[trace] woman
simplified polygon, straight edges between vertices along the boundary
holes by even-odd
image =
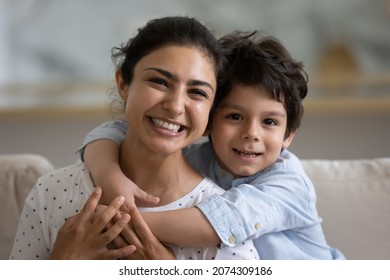
[[[125,105],[124,116],[129,128],[120,151],[120,164],[123,172],[146,192],[161,199],[155,207],[142,210],[160,211],[193,206],[200,201],[214,194],[220,194],[224,191],[191,167],[182,154],[182,149],[201,137],[207,126],[209,112],[212,106],[217,85],[217,79],[222,63],[217,40],[204,26],[194,19],[183,17],[168,17],[150,21],[146,26],[138,30],[138,34],[123,47],[115,50],[113,57],[119,64],[115,75],[118,92]],[[127,245],[111,250],[106,246],[116,238],[129,221],[130,217],[124,214],[112,227],[109,222],[123,203],[123,197],[118,197],[103,211],[92,220],[92,215],[101,193],[98,188],[87,202],[88,197],[93,191],[93,180],[84,164],[80,163],[53,172],[40,179],[28,197],[24,208],[11,255],[12,259],[78,258],[86,259],[126,257],[134,251],[135,247]],[[204,248],[194,248],[175,246],[170,246],[177,259],[257,259],[258,255],[251,241],[233,248],[215,246]],[[70,220],[59,235],[59,231],[66,219],[81,211],[82,214]],[[66,232],[70,227],[76,235],[70,239]],[[54,245],[58,234],[57,246]]]

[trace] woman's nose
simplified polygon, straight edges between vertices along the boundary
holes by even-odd
[[[166,98],[163,103],[163,108],[171,113],[175,115],[179,115],[183,113],[184,111],[184,95],[182,92],[176,91],[174,92],[169,92],[166,97]]]

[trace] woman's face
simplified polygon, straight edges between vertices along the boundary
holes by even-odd
[[[206,128],[209,114],[214,98],[216,87],[216,76],[213,63],[198,49],[182,46],[165,46],[144,57],[136,64],[132,81],[129,85],[124,84],[119,71],[116,76],[118,88],[122,99],[126,102],[125,115],[129,128],[125,141],[130,141],[138,147],[145,147],[155,153],[164,154],[169,154],[177,151],[192,143],[202,136]]]

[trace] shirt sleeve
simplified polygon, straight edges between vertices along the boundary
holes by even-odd
[[[315,207],[315,194],[311,184],[308,185],[306,180],[299,174],[293,171],[277,170],[272,170],[261,176],[261,180],[257,179],[251,184],[247,183],[238,185],[229,189],[221,196],[215,195],[196,205],[203,213],[216,231],[222,242],[224,244],[230,247],[246,240],[255,239],[264,234],[302,227],[318,223],[318,216]]]
[[[77,152],[79,153],[81,160],[84,160],[83,157],[85,147],[89,144],[97,140],[104,139],[109,139],[119,144],[121,144],[124,139],[127,129],[127,122],[120,120],[112,120],[114,121],[109,121],[102,124],[91,131],[87,134],[83,141],[82,145],[78,148]]]

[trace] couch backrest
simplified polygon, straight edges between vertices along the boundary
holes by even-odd
[[[317,207],[320,215],[323,219],[323,229],[329,244],[341,250],[348,259],[390,259],[390,157],[380,159],[346,160],[302,160],[304,167],[309,177],[313,180],[317,195]],[[0,155],[0,259],[8,259],[25,199],[38,178],[45,173],[54,169],[52,164],[43,156],[28,154],[20,154],[18,155]]]
[[[54,169],[52,164],[45,158],[39,155],[31,154],[14,154],[10,155],[0,155],[0,259],[8,259],[11,250],[16,232],[18,223],[24,203],[25,199],[39,177],[45,173]]]
[[[329,244],[341,250],[348,259],[390,259],[390,158],[381,158],[377,159],[347,160],[303,160],[305,170],[314,183],[317,195],[317,207],[320,215],[323,219],[323,229]]]

